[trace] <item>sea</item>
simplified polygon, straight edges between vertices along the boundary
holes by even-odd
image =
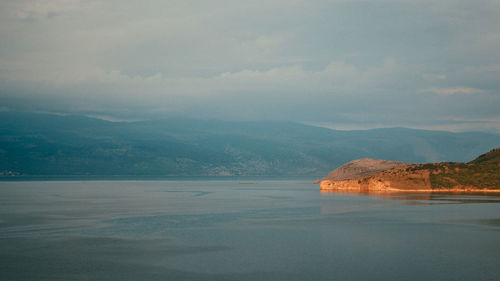
[[[119,180],[21,181],[0,182],[0,280],[216,280],[426,280],[500,280],[500,197],[491,195],[446,194],[375,194],[325,193],[309,180],[261,180],[243,181],[231,180]]]

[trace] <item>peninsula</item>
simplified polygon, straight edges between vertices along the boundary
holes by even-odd
[[[496,148],[472,161],[466,163],[446,162],[437,163],[415,164],[402,162],[370,159],[361,159],[352,161],[345,164],[332,172],[320,182],[320,191],[370,192],[494,192],[500,192],[500,148]]]

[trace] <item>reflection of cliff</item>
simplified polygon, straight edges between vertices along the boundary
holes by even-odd
[[[335,170],[320,182],[320,189],[324,191],[376,192],[409,191],[500,191],[500,149],[497,148],[468,163],[455,163],[409,164],[400,162],[366,159],[352,161]]]

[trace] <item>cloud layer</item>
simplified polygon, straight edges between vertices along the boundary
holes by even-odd
[[[341,1],[293,1],[125,1],[31,0],[0,2],[0,95],[6,109],[75,112],[129,118],[147,118],[180,115],[203,118],[236,119],[277,119],[368,127],[372,126],[401,126],[426,127],[450,124],[450,128],[500,130],[496,121],[500,116],[500,6],[498,1],[440,0],[431,4],[422,0]]]

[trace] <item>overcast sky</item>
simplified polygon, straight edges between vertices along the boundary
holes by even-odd
[[[128,119],[161,118],[168,116],[182,116],[231,120],[288,120],[306,122],[344,129],[400,126],[454,130],[487,130],[500,132],[500,0],[449,0],[437,1],[415,0],[348,0],[301,1],[297,0],[235,1],[98,1],[56,0],[49,1],[1,0],[0,5],[0,86],[1,110],[27,110],[57,112],[71,112]]]

